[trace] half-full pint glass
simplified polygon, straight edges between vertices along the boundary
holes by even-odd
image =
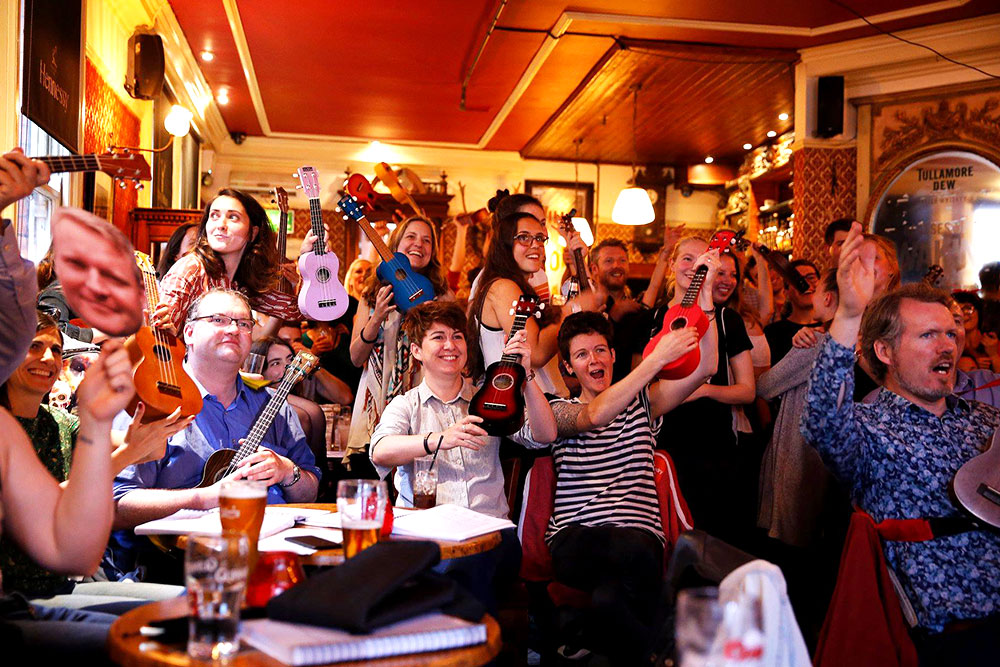
[[[387,488],[384,481],[366,479],[342,480],[338,483],[337,496],[338,513],[340,514],[345,557],[350,558],[366,548],[378,542],[380,530],[383,524],[385,504],[387,500]]]
[[[226,533],[220,536],[189,536],[185,557],[185,581],[190,610],[189,635],[187,650],[190,657],[200,660],[219,661],[235,655],[239,649],[238,634],[241,604],[246,585],[248,569],[248,542],[246,536],[238,533]]]
[[[267,486],[262,482],[243,480],[232,480],[222,483],[220,491],[220,516],[223,532],[230,531],[246,535],[249,547],[249,561],[251,568],[255,564],[257,555],[257,545],[264,516],[267,497]]]

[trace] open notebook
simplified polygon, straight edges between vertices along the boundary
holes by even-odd
[[[416,511],[394,518],[392,535],[436,540],[461,541],[515,526],[511,521],[494,517],[452,504],[443,504],[426,510]]]
[[[208,510],[182,509],[166,517],[138,525],[134,530],[137,535],[172,534],[203,535],[219,535],[222,531],[218,507]],[[290,528],[307,517],[313,517],[330,513],[324,510],[281,507],[266,507],[260,535],[262,538]]]
[[[386,626],[366,635],[355,635],[342,630],[263,619],[243,621],[241,629],[242,639],[255,648],[286,664],[298,666],[367,659],[456,648],[484,643],[487,638],[486,626],[439,613],[431,613]]]

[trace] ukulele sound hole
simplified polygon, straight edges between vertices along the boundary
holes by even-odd
[[[503,374],[495,377],[492,383],[492,385],[495,389],[503,391],[509,389],[514,384],[514,380],[511,375]]]
[[[407,276],[405,270],[401,268],[396,268],[395,275],[396,279],[401,281],[405,280]]]
[[[321,268],[317,270],[316,275],[317,280],[321,283],[325,283],[329,281],[330,277],[330,271],[325,268]]]
[[[165,346],[158,344],[153,344],[153,350],[154,354],[159,361],[164,362],[170,362],[172,358],[172,355],[169,348]]]
[[[688,323],[687,318],[683,317],[679,317],[671,322],[670,329],[673,330],[677,330],[682,329],[686,327]]]

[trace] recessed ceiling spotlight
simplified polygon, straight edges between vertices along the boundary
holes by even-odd
[[[789,118],[789,114],[784,112],[783,112],[778,115],[778,119],[781,121],[787,121]]]
[[[775,131],[772,130],[767,132],[767,137],[772,138],[776,137],[777,135],[776,131]]]
[[[714,162],[714,158],[711,156],[707,156],[704,160],[706,164],[710,164]]]
[[[214,60],[215,56],[214,52],[207,50],[203,50],[200,54],[201,59],[205,62],[210,62]]]
[[[218,104],[223,105],[227,105],[230,101],[228,89],[222,88],[217,92],[216,96],[216,100]]]
[[[749,150],[752,149],[752,144],[750,143],[744,143],[743,145],[743,149],[745,150]]]

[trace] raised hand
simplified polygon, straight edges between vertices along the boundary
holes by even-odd
[[[712,291],[715,279],[719,269],[720,263],[719,249],[706,250],[707,251],[697,258],[695,264],[696,268],[703,265],[707,267],[707,272],[701,289],[699,295],[699,306],[704,310],[708,311],[714,309],[714,304],[712,300]]]
[[[299,254],[301,255],[312,251],[318,237],[313,232],[311,227],[307,232],[300,247]],[[326,223],[324,222],[326,249],[327,252],[331,252],[329,241],[330,231]]]
[[[683,236],[686,230],[684,224],[680,224],[675,226],[665,226],[663,240],[663,245],[660,251],[660,257],[667,261],[677,243]]]
[[[859,318],[872,298],[875,290],[875,262],[877,249],[874,243],[865,243],[860,223],[854,222],[842,247],[837,274],[837,280],[839,292],[839,302],[837,315],[841,317]]]
[[[83,380],[77,389],[78,404],[81,418],[87,416],[98,422],[110,423],[115,416],[127,406],[135,392],[132,376],[132,365],[128,354],[119,340],[111,339],[102,346],[102,350],[96,361],[89,366]]]
[[[372,318],[381,325],[385,320],[389,313],[395,311],[396,307],[393,303],[393,293],[391,284],[380,287],[376,295],[376,301]]]
[[[684,328],[671,331],[662,336],[654,349],[654,353],[659,359],[662,365],[669,364],[697,347],[699,343],[699,337],[694,327],[684,327]]]
[[[133,420],[125,434],[123,444],[117,451],[117,456],[122,456],[126,465],[130,465],[149,461],[158,460],[164,456],[168,439],[176,433],[184,429],[194,421],[195,416],[181,418],[180,407],[168,416],[145,424],[141,423],[145,412],[145,404],[139,401]]]

